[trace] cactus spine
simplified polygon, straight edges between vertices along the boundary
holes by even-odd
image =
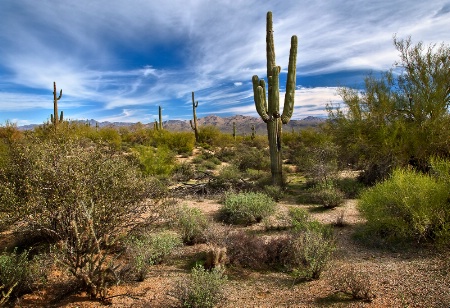
[[[294,34],[291,39],[291,43],[286,84],[286,91],[283,111],[280,116],[279,103],[279,75],[281,68],[275,64],[275,51],[273,35],[272,16],[272,12],[267,12],[266,39],[267,74],[268,84],[268,94],[266,98],[265,83],[263,79],[259,79],[255,74],[252,79],[253,84],[254,98],[256,109],[262,119],[267,125],[270,153],[272,180],[272,184],[282,186],[282,167],[281,144],[281,138],[282,124],[287,124],[293,113],[296,79],[297,38]]]
[[[193,129],[195,134],[195,138],[196,142],[199,142],[199,136],[197,122],[196,108],[198,107],[198,102],[199,101],[195,102],[194,97],[194,92],[192,92],[192,96],[193,114],[193,122],[191,119],[190,122],[191,128]]]
[[[62,88],[60,91],[59,96],[57,96],[56,87],[56,82],[54,82],[54,89],[53,93],[54,99],[54,112],[55,113],[51,114],[51,123],[54,125],[55,129],[56,129],[59,123],[63,121],[63,111],[61,111],[61,114],[59,118],[58,115],[58,100],[60,100],[62,96]]]

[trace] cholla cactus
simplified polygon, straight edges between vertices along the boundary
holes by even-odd
[[[275,64],[275,52],[273,35],[272,16],[272,12],[267,12],[266,42],[267,69],[268,89],[268,94],[266,97],[265,83],[263,79],[259,79],[255,74],[252,79],[253,85],[255,106],[258,113],[262,119],[267,125],[271,163],[272,181],[273,185],[282,185],[282,180],[281,136],[282,124],[288,123],[293,113],[296,79],[297,38],[294,34],[291,39],[291,46],[290,50],[284,107],[282,114],[280,116],[279,103],[279,75],[281,68]]]

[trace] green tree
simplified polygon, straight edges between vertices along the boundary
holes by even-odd
[[[429,157],[433,155],[448,156],[450,148],[450,132],[449,128],[450,118],[448,109],[450,100],[450,47],[443,44],[438,47],[434,44],[425,49],[422,43],[413,45],[410,38],[403,40],[394,39],[394,45],[400,53],[400,62],[396,63],[396,68],[384,73],[378,78],[372,75],[365,78],[365,92],[347,88],[339,89],[346,108],[336,109],[328,108],[330,120],[326,128],[334,138],[334,142],[340,146],[342,160],[364,170],[366,182],[371,183],[386,177],[395,167],[404,166],[411,163],[423,170],[427,168]]]

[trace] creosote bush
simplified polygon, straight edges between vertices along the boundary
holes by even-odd
[[[135,236],[131,236],[127,242],[127,254],[129,258],[130,269],[138,281],[143,281],[147,274],[151,265],[158,264],[162,262],[178,247],[182,245],[181,238],[176,234],[171,232],[163,231],[164,232],[137,235]]]
[[[174,213],[173,218],[172,224],[175,228],[181,235],[183,242],[190,245],[197,243],[200,243],[205,241],[204,233],[210,224],[208,220],[201,210],[197,208],[188,207],[187,205],[183,205],[176,208]]]
[[[227,280],[227,276],[224,275],[224,269],[221,267],[214,267],[211,271],[207,270],[201,265],[197,264],[191,271],[189,278],[183,280],[178,283],[174,291],[176,296],[179,300],[182,307],[197,308],[211,308],[216,306],[220,301],[224,299],[224,295],[222,289]]]
[[[259,222],[263,219],[269,216],[275,212],[276,202],[270,197],[263,193],[246,192],[248,193],[230,193],[226,194],[223,204],[220,210],[220,215],[223,220],[228,223],[237,224],[248,225]]]
[[[449,185],[445,182],[425,174],[422,174],[412,170],[396,169],[388,180],[378,184],[362,193],[359,205],[360,212],[367,220],[366,228],[367,232],[373,233],[387,240],[413,240],[417,241],[426,240],[441,240],[449,237],[450,231]]]

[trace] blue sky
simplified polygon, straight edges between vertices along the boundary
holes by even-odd
[[[256,116],[253,98],[251,79],[254,74],[265,77],[265,27],[267,10],[273,12],[277,63],[282,69],[281,80],[285,79],[291,35],[298,35],[297,84],[294,119],[301,119],[310,116],[326,116],[325,104],[341,102],[336,93],[337,87],[361,88],[364,77],[369,73],[389,70],[399,56],[393,45],[393,34],[400,38],[412,37],[413,42],[436,43],[450,43],[450,1],[388,0],[377,1],[371,0],[283,0],[277,1],[229,0],[0,0],[0,124],[8,120],[20,125],[44,123],[53,111],[53,80],[63,92],[59,105],[66,118],[148,123],[157,118],[159,105],[163,110],[163,120],[192,118],[191,91],[199,102],[197,114],[200,118],[210,114],[225,116],[238,114]]]

